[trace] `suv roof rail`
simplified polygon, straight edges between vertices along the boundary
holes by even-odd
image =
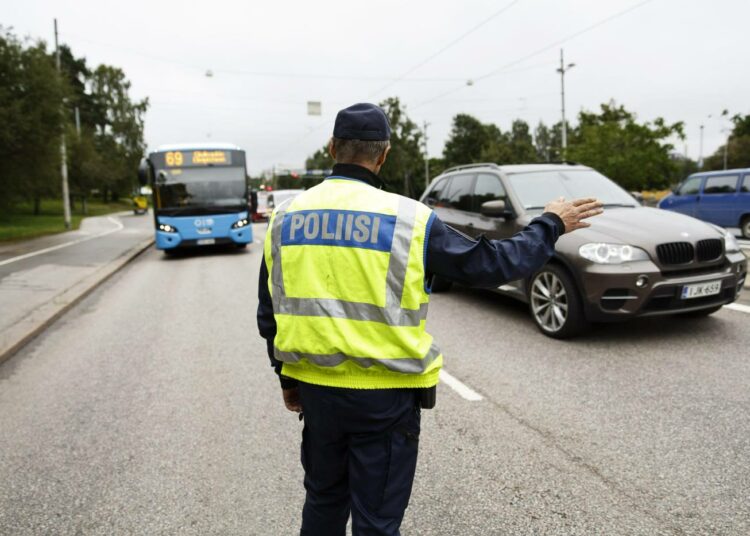
[[[548,164],[553,164],[572,165],[581,165],[580,163],[570,160],[559,160],[561,161],[557,161],[545,162]]]
[[[489,162],[485,163],[476,163],[460,165],[451,167],[442,172],[445,173],[456,171],[464,169],[468,169],[480,167],[488,167],[499,168],[498,164]]]

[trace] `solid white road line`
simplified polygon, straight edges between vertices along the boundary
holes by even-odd
[[[440,380],[455,391],[463,398],[469,401],[480,401],[484,398],[478,393],[448,373],[445,369],[440,369]]]
[[[1,261],[0,262],[0,266],[6,265],[15,262],[46,253],[64,248],[73,245],[104,236],[117,232],[123,229],[124,225],[118,220],[108,216],[108,220],[116,225],[116,228],[93,235],[84,237],[78,239],[53,246]]]
[[[750,306],[744,305],[742,304],[733,303],[723,306],[726,308],[750,314]]]

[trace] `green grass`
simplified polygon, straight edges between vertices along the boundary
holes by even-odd
[[[64,232],[62,199],[42,199],[40,215],[33,215],[33,203],[18,204],[7,212],[0,213],[0,242],[23,240],[46,235]],[[77,230],[83,217],[102,215],[125,210],[132,210],[132,201],[126,200],[105,204],[99,201],[89,200],[88,205],[88,215],[83,215],[80,201],[76,200],[72,213],[72,227]]]

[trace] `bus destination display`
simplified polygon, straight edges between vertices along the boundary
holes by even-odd
[[[167,167],[186,167],[216,165],[231,165],[231,152],[220,150],[198,150],[194,151],[169,151],[164,153],[165,163]]]

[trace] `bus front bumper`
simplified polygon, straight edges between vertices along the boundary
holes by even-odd
[[[197,238],[183,238],[179,232],[166,232],[157,230],[155,240],[156,248],[160,250],[173,249],[179,247],[189,247],[211,245],[236,244],[247,244],[251,242],[253,238],[252,231],[252,226],[249,225],[238,229],[231,229],[228,236],[208,236]]]

